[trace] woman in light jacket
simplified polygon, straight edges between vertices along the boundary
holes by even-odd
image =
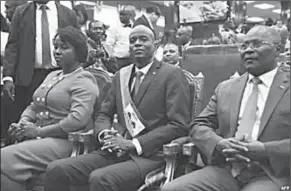
[[[86,61],[88,52],[86,38],[81,31],[72,27],[68,27],[63,29],[59,29],[53,40],[55,60],[62,70],[55,71],[49,74],[40,86],[34,93],[33,97],[33,101],[25,110],[22,114],[19,122],[10,126],[8,133],[17,140],[24,140],[24,141],[1,149],[1,190],[19,190],[17,191],[26,190],[27,182],[34,176],[43,173],[50,162],[59,159],[69,157],[72,151],[72,144],[67,139],[68,133],[80,130],[93,125],[92,120],[92,114],[95,102],[99,93],[98,87],[95,78],[90,72],[83,70],[82,63]]]

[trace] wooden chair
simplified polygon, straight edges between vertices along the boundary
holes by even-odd
[[[168,147],[165,145],[163,149],[165,161],[166,161],[166,165],[148,174],[145,180],[145,184],[138,190],[148,189],[149,186],[152,191],[157,186],[151,184],[152,182],[155,183],[157,178],[162,178],[167,177],[166,183],[167,182],[173,179],[173,174],[174,170],[173,170],[176,166],[175,162],[178,155],[182,151],[180,146],[175,147],[175,146]],[[203,97],[204,80],[204,76],[200,73],[195,76],[189,72],[183,69],[183,71],[188,81],[190,88],[190,93],[192,98],[190,103],[191,111],[191,117],[193,120],[195,116],[201,112],[201,104]],[[77,155],[85,154],[92,151],[96,148],[96,142],[94,139],[92,130],[86,132],[78,132],[70,134],[71,139],[74,143],[78,138],[78,147],[75,151],[79,151]],[[115,114],[114,120],[113,127],[115,122],[117,124],[117,117]],[[84,145],[84,148],[81,148],[81,145]]]
[[[146,177],[144,185],[141,186],[138,191],[147,190],[158,190],[164,184],[173,180],[175,174],[174,173],[176,168],[178,164],[178,160],[177,160],[182,153],[182,148],[179,143],[174,143],[175,141],[182,142],[187,142],[188,137],[181,137],[169,144],[163,145],[163,154],[166,164],[165,166],[161,168],[149,173]],[[201,105],[203,98],[204,81],[204,77],[202,73],[199,73],[195,76],[191,73],[186,70],[183,70],[186,77],[190,86],[190,93],[192,98],[191,101],[191,121],[201,112]]]
[[[92,73],[96,79],[99,89],[99,94],[98,98],[95,103],[94,108],[95,111],[99,111],[101,104],[107,95],[111,85],[112,79],[110,75],[105,71],[101,69],[97,68],[93,66],[88,67],[84,69]],[[92,136],[85,136],[92,131],[87,129],[82,131],[69,133],[68,138],[68,140],[72,142],[73,144],[73,149],[71,154],[71,158],[72,157],[82,154],[87,154],[90,150],[94,149],[94,144],[91,144],[92,140]],[[43,185],[44,181],[44,174],[39,175],[41,176],[37,176],[31,179],[29,183],[29,191],[43,191],[44,189]],[[95,117],[93,114],[92,116],[93,120]],[[79,132],[84,132],[84,134],[83,134]]]
[[[164,145],[163,147],[163,151],[164,155],[168,158],[168,162],[166,159],[167,165],[169,167],[167,167],[165,172],[167,176],[167,180],[163,184],[167,183],[172,180],[175,176],[186,174],[194,170],[201,169],[204,165],[202,157],[199,153],[199,149],[197,148],[193,142],[191,142],[189,137],[184,137],[173,141],[169,144]],[[176,173],[178,158],[177,156],[183,156],[182,160],[184,164],[185,165],[182,173],[177,175],[174,173]],[[240,76],[237,71],[234,74],[229,77],[231,79],[236,78]]]

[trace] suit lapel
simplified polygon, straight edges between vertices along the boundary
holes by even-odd
[[[232,89],[229,99],[229,104],[231,108],[230,111],[230,132],[229,136],[232,137],[233,137],[237,129],[237,126],[240,108],[241,102],[246,84],[248,78],[247,73],[241,77],[237,79],[237,82],[233,83],[232,86],[231,91]]]
[[[271,86],[265,105],[265,106],[260,122],[261,120],[260,125],[259,132],[258,136],[260,136],[266,125],[270,117],[277,105],[280,100],[289,87],[289,81],[287,77],[288,73],[289,72],[285,72],[280,68],[279,67],[277,74],[276,74],[272,85]]]
[[[137,107],[143,97],[152,80],[155,76],[160,66],[160,64],[159,62],[155,60],[153,64],[150,68],[143,80],[140,86],[136,96],[134,96],[133,100],[136,105]]]

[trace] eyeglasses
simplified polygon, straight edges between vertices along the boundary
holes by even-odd
[[[243,51],[250,47],[250,46],[254,49],[258,49],[264,46],[265,45],[274,45],[273,43],[266,41],[259,41],[255,40],[257,41],[249,41],[245,42],[240,45],[239,46],[239,51]]]

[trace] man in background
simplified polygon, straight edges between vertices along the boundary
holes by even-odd
[[[128,5],[126,5],[120,8],[119,15],[120,23],[115,27],[110,27],[107,32],[107,38],[105,43],[105,47],[107,50],[111,59],[110,60],[110,65],[108,69],[109,72],[114,73],[116,72],[123,67],[132,64],[130,57],[129,48],[129,35],[133,26],[133,20],[135,16],[135,10],[134,6]]]
[[[154,31],[154,29],[156,26],[156,24],[161,14],[161,11],[159,7],[155,6],[151,6],[146,8],[146,13],[145,13],[140,17],[136,20],[135,25],[140,24],[144,24],[149,25]],[[156,33],[155,35],[157,35]]]
[[[163,55],[163,62],[166,63],[179,67],[181,67],[181,65],[179,61],[179,49],[177,45],[173,43],[168,43],[164,46]]]
[[[185,51],[189,46],[194,45],[195,45],[195,43],[192,38],[193,28],[190,26],[184,26],[180,28],[179,28],[176,34],[176,39],[178,44],[182,46],[182,51]]]

